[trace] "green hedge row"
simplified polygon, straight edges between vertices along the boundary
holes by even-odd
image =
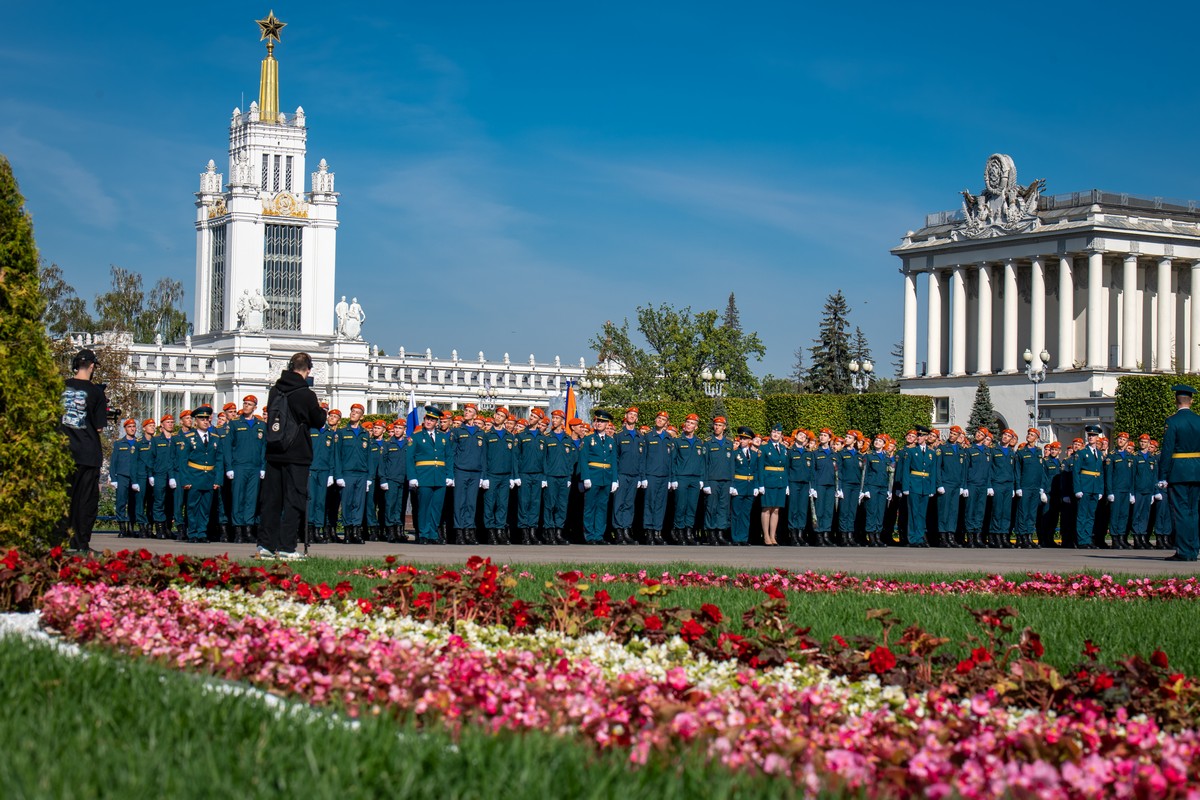
[[[679,427],[688,414],[695,413],[700,417],[700,432],[706,434],[711,428],[711,422],[715,401],[710,398],[694,401],[663,401],[637,402],[633,404],[639,408],[639,419],[642,424],[652,424],[654,416],[660,411],[666,410],[670,417],[671,423]],[[768,427],[764,400],[752,398],[722,398],[730,431],[742,426],[750,427],[757,432],[763,431]],[[619,423],[623,416],[625,408],[615,409],[606,409],[611,413],[615,421]]]
[[[1200,388],[1200,374],[1167,374],[1143,376],[1123,376],[1119,378],[1114,403],[1114,431],[1128,431],[1133,437],[1146,432],[1156,439],[1161,439],[1165,430],[1166,419],[1176,411],[1172,388],[1175,384],[1183,383]]]

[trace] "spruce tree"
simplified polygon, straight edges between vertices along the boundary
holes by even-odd
[[[725,327],[736,331],[740,333],[743,330],[740,322],[740,313],[736,303],[735,293],[731,292],[728,299],[723,322]]]
[[[0,154],[0,365],[0,468],[4,477],[4,488],[0,495],[0,545],[42,547],[50,542],[59,523],[67,512],[67,481],[73,465],[64,437],[58,432],[63,384],[54,364],[42,317],[47,305],[40,291],[39,261],[32,226],[9,161]]]
[[[996,420],[996,413],[991,400],[989,387],[985,379],[981,378],[979,381],[968,423],[968,431],[972,436],[979,427],[994,427]]]
[[[827,298],[819,330],[819,337],[810,349],[812,366],[807,371],[807,390],[814,393],[845,394],[852,392],[849,376],[848,364],[850,360],[850,340],[847,332],[849,308],[843,293],[839,291]]]

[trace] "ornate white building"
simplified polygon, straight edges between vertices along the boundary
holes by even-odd
[[[584,361],[539,363],[531,353],[527,361],[513,363],[506,352],[501,362],[487,361],[481,351],[476,359],[436,357],[430,352],[384,356],[362,338],[366,313],[356,298],[335,302],[336,249],[338,197],[327,162],[321,158],[316,170],[307,174],[307,118],[301,106],[292,115],[279,112],[278,62],[272,54],[283,24],[271,15],[259,22],[268,52],[261,65],[260,96],[245,112],[235,108],[229,125],[228,182],[211,159],[202,173],[195,203],[197,234],[194,330],[182,343],[126,344],[138,390],[138,417],[163,415],[209,403],[239,402],[246,393],[264,397],[294,351],[308,351],[314,358],[316,392],[345,413],[352,402],[364,403],[369,414],[404,411],[411,391],[419,404],[434,403],[452,409],[468,402],[506,406],[522,415],[531,407],[558,402],[568,382],[583,377]]]
[[[1097,191],[1043,196],[1044,180],[1020,185],[1012,158],[997,153],[986,161],[984,190],[977,196],[963,191],[962,210],[928,215],[923,229],[907,233],[892,253],[901,258],[904,278],[904,321],[902,391],[935,396],[935,423],[966,425],[980,378],[986,378],[997,411],[1008,426],[1020,431],[1033,424],[1035,386],[1026,370],[1026,354],[1036,368],[1043,353],[1049,356],[1044,382],[1036,385],[1042,437],[1073,439],[1088,422],[1110,427],[1118,376],[1133,373],[1200,371],[1200,210],[1195,203]]]

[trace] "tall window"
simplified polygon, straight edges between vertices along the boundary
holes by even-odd
[[[284,189],[295,194],[295,190],[293,186],[293,159],[294,157],[290,155],[286,157],[285,172],[285,178]]]
[[[212,393],[203,393],[193,392],[191,395],[191,404],[193,409],[204,405],[208,405],[211,407],[213,401],[213,397]]]
[[[280,184],[281,178],[281,155],[274,155],[273,188],[277,193],[281,188]]]
[[[261,187],[264,192],[270,188],[269,179],[269,174],[270,156],[266,154],[262,154],[262,164]]]
[[[162,415],[170,414],[178,420],[180,414],[184,407],[184,393],[180,392],[170,392],[164,391],[161,393]]]
[[[211,291],[209,332],[217,332],[223,330],[225,306],[224,302],[226,277],[226,225],[222,224],[211,229],[210,251],[211,275],[210,287]]]
[[[268,306],[263,323],[267,329],[300,331],[301,309],[302,227],[293,225],[267,224],[265,228],[264,245],[264,295]]]
[[[138,420],[138,430],[141,431],[141,421],[148,418],[156,417],[155,410],[155,391],[138,391],[136,394],[136,407],[133,411],[132,417]]]

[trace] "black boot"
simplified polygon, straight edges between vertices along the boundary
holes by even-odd
[[[347,527],[347,533],[346,537],[347,543],[355,545],[364,545],[363,532],[363,526],[359,525],[355,525]]]

